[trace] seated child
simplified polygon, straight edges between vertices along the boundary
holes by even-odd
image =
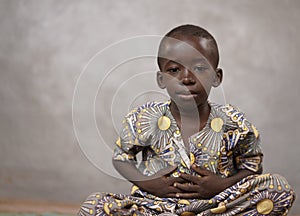
[[[82,206],[79,215],[226,215],[286,215],[291,207],[296,195],[282,176],[275,174],[262,174],[262,153],[260,145],[260,136],[255,126],[246,119],[244,114],[237,108],[231,105],[221,105],[210,102],[208,98],[211,88],[219,86],[222,81],[223,73],[218,66],[219,56],[216,42],[212,35],[200,27],[191,25],[184,25],[175,28],[165,35],[160,44],[157,59],[160,70],[157,74],[157,82],[159,87],[167,90],[171,100],[164,102],[150,102],[131,111],[125,118],[120,136],[116,142],[113,159],[114,166],[123,176],[134,184],[131,190],[131,195],[106,193],[95,193],[89,196]]]

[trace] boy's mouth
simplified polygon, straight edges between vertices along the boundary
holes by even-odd
[[[198,94],[196,92],[192,91],[184,91],[180,92],[177,92],[178,97],[182,99],[189,100],[187,99],[192,99],[196,97],[197,97]]]

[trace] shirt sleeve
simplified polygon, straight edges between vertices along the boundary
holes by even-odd
[[[239,140],[234,150],[235,158],[235,164],[237,169],[247,169],[256,173],[262,170],[262,160],[263,154],[261,148],[261,142],[259,133],[256,128],[255,126],[245,119],[244,119],[242,128],[241,129],[241,135]]]
[[[116,142],[113,154],[113,159],[115,160],[134,163],[136,167],[141,173],[145,175],[150,176],[156,173],[160,170],[166,168],[169,163],[162,158],[152,149],[151,144],[153,141],[151,136],[147,137],[140,133],[138,133],[140,129],[137,128],[138,120],[137,120],[140,114],[140,109],[136,109],[138,110],[127,115],[123,121],[122,129]]]
[[[114,160],[125,161],[136,161],[136,154],[141,151],[143,146],[140,142],[136,136],[136,131],[134,125],[134,121],[135,117],[134,113],[131,113],[125,117],[122,124],[122,128],[118,138],[115,143],[116,144],[114,150],[113,154],[113,158]]]

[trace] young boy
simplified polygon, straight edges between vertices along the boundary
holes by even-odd
[[[167,102],[154,102],[148,103],[134,110],[127,115],[123,123],[123,129],[116,143],[113,161],[116,169],[126,178],[134,184],[130,195],[106,193],[96,193],[88,197],[82,206],[79,215],[226,215],[286,215],[291,207],[295,197],[294,193],[284,178],[278,175],[268,174],[262,175],[262,154],[260,146],[260,135],[256,129],[235,106],[227,105],[219,105],[207,101],[211,88],[221,85],[223,75],[222,71],[218,66],[219,56],[216,42],[212,35],[200,27],[191,25],[183,25],[172,30],[162,39],[158,54],[158,65],[160,70],[157,74],[157,82],[159,87],[167,90],[171,100]]]

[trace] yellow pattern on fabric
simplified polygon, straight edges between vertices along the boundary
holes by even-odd
[[[182,216],[195,216],[195,213],[191,212],[183,212],[179,215]]]
[[[258,213],[266,215],[270,213],[273,210],[274,206],[273,202],[269,199],[266,199],[262,200],[258,203],[256,208],[257,208]]]
[[[133,194],[140,188],[135,185],[133,185],[131,189],[130,195],[131,194]]]
[[[259,132],[258,131],[254,125],[251,125],[253,131],[256,138],[259,136]]]
[[[182,199],[177,202],[180,204],[190,205],[190,201],[183,199]]]
[[[157,124],[158,124],[159,129],[164,131],[170,128],[171,124],[171,122],[170,118],[169,118],[166,116],[161,116],[158,120]]]
[[[224,123],[222,119],[218,117],[219,118],[216,118],[212,119],[211,124],[211,128],[216,132],[220,132],[222,128]]]
[[[108,206],[108,203],[105,203],[103,207],[104,212],[109,215],[110,214],[110,210]]]
[[[225,204],[224,206],[220,206],[216,208],[209,210],[212,212],[210,213],[217,214],[226,212],[226,209],[227,211]]]
[[[123,147],[121,145],[121,141],[120,137],[119,137],[116,142],[116,145],[120,147]]]

